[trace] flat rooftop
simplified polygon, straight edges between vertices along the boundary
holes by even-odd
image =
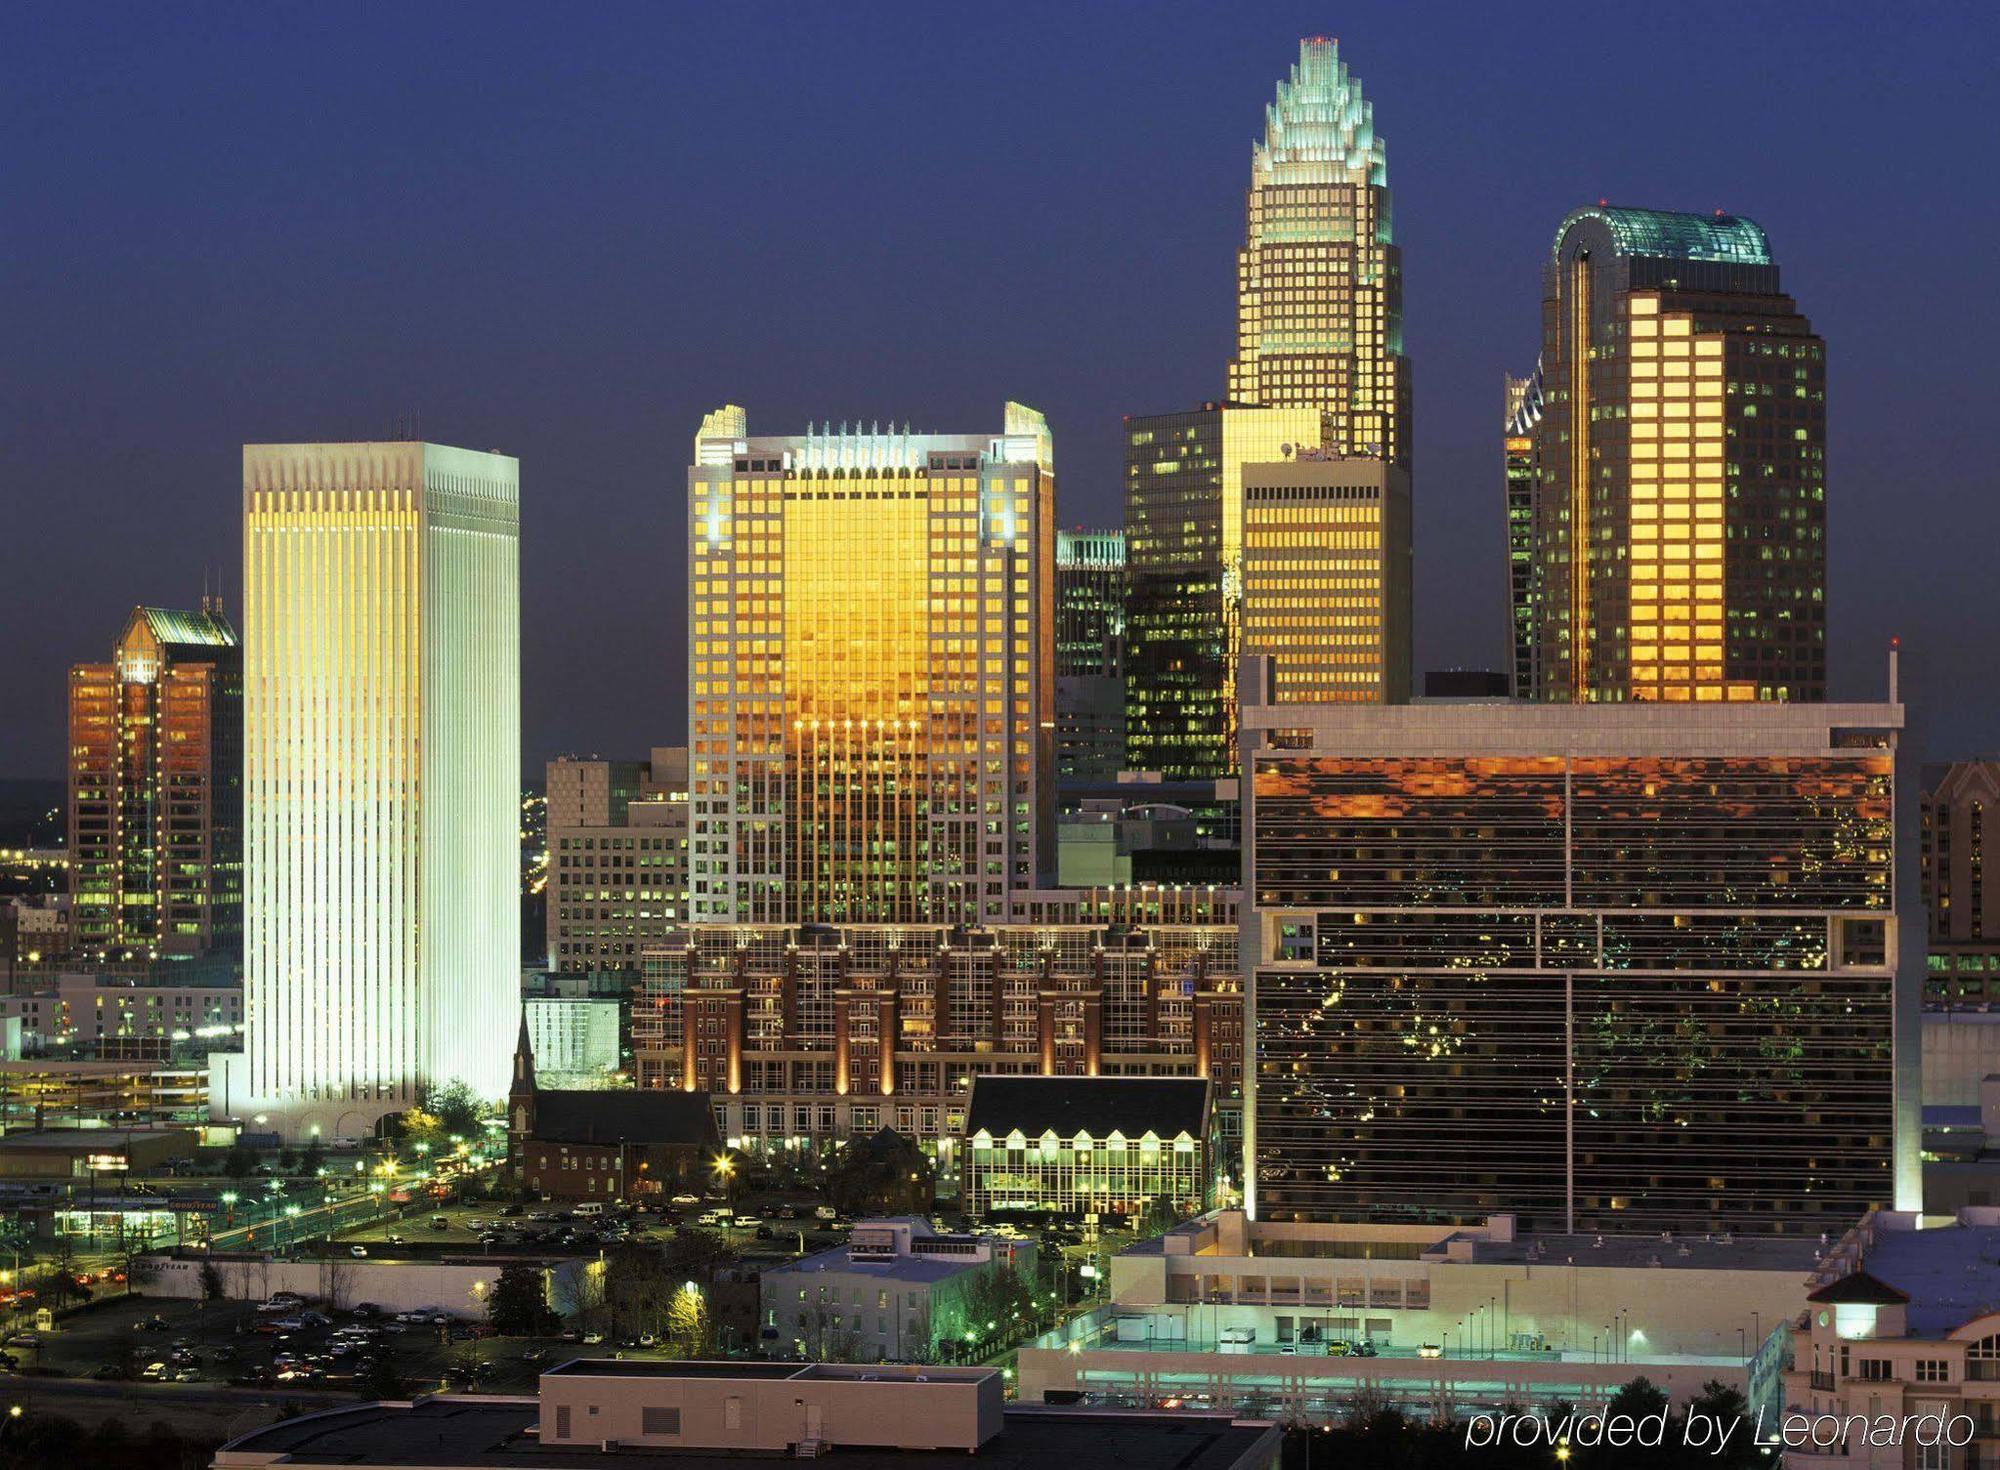
[[[1522,1235],[1507,1243],[1475,1238],[1473,1258],[1477,1264],[1572,1264],[1582,1268],[1649,1268],[1715,1271],[1720,1270],[1796,1272],[1803,1278],[1815,1271],[1825,1251],[1814,1236],[1695,1236],[1676,1232],[1670,1241],[1655,1235],[1614,1235],[1540,1233]]]
[[[41,1128],[15,1131],[0,1135],[0,1149],[97,1148],[128,1146],[135,1141],[190,1142],[193,1135],[192,1127],[170,1127],[156,1128]]]
[[[631,1470],[735,1470],[760,1462],[794,1463],[786,1453],[622,1448],[613,1457],[543,1447],[529,1431],[539,1420],[537,1401],[522,1398],[440,1397],[410,1405],[373,1404],[280,1422],[231,1441],[215,1457],[216,1470],[273,1462],[307,1466],[517,1467],[521,1470],[573,1470],[580,1464],[610,1462]],[[962,1470],[963,1466],[1034,1470],[1058,1463],[1151,1470],[1229,1470],[1267,1430],[1261,1425],[1233,1423],[1226,1415],[1008,1408],[1001,1432],[976,1451],[832,1449],[821,1456],[844,1470]]]
[[[1906,1319],[1912,1334],[1942,1336],[1978,1316],[2000,1310],[2000,1225],[1958,1224],[1923,1230],[1883,1229],[1862,1258],[1862,1270],[1910,1295]]]

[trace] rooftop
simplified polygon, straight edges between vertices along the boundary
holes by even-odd
[[[1907,1324],[1913,1336],[1941,1336],[1979,1316],[2000,1310],[2000,1211],[1978,1210],[1979,1223],[1954,1223],[1938,1228],[1896,1228],[1892,1222],[1876,1230],[1862,1257],[1863,1273],[1908,1295]]]
[[[1082,1132],[1099,1139],[1117,1133],[1128,1139],[1139,1139],[1150,1133],[1163,1140],[1182,1134],[1203,1137],[1209,1083],[1202,1078],[1038,1077],[988,1075],[974,1077],[965,1131],[1003,1137],[1016,1130],[1033,1139],[1052,1131],[1058,1138],[1072,1138]]]
[[[661,1144],[703,1148],[716,1148],[719,1142],[707,1093],[672,1090],[536,1090],[532,1134],[537,1141],[602,1144]]]
[[[1557,233],[1557,249],[1572,227],[1584,221],[1596,221],[1605,227],[1620,255],[1764,265],[1773,263],[1763,228],[1750,219],[1723,213],[1703,214],[1624,207],[1598,206],[1571,211]]]
[[[1522,1235],[1509,1242],[1475,1238],[1472,1257],[1479,1264],[1535,1263],[1597,1268],[1649,1268],[1695,1270],[1796,1271],[1802,1280],[1813,1272],[1824,1252],[1814,1237],[1674,1234],[1670,1240],[1657,1235],[1606,1235],[1541,1233]]]
[[[518,1467],[522,1470],[565,1470],[610,1458],[541,1446],[531,1432],[540,1411],[534,1398],[438,1397],[412,1404],[374,1404],[287,1420],[235,1439],[216,1455],[217,1469],[263,1464],[454,1467]],[[1149,1414],[1009,1407],[1000,1433],[973,1452],[839,1449],[824,1457],[845,1470],[961,1470],[964,1466],[1030,1470],[1054,1463],[1139,1470],[1229,1470],[1267,1431],[1264,1425],[1232,1423],[1228,1416],[1185,1412]],[[725,1451],[620,1449],[615,1461],[624,1470],[732,1470],[762,1462],[790,1462],[787,1455]]]

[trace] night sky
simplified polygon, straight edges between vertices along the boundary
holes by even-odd
[[[853,5],[24,5],[0,15],[0,776],[60,774],[65,666],[105,657],[132,603],[193,604],[211,567],[238,610],[242,441],[387,437],[412,418],[420,436],[521,458],[525,761],[568,750],[630,755],[684,738],[684,471],[701,413],[728,400],[747,406],[753,433],[799,433],[807,418],[909,420],[920,430],[991,431],[1010,396],[1049,414],[1065,524],[1117,521],[1120,418],[1222,396],[1252,138],[1301,34],[1337,34],[1386,138],[1414,371],[1418,667],[1501,664],[1500,376],[1535,360],[1541,265],[1565,211],[1590,201],[1746,213],[1766,226],[1786,284],[1829,344],[1831,655],[1835,696],[1879,696],[1886,638],[1901,633],[1933,757],[2000,747],[2000,661],[1990,568],[2000,541],[1999,196],[1994,148],[2000,23],[1989,6],[1817,4]]]

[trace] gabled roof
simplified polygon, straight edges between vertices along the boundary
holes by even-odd
[[[705,1149],[720,1147],[708,1093],[671,1090],[578,1090],[538,1090],[534,1097],[534,1125],[531,1135],[536,1141],[602,1144],[671,1145]]]
[[[218,613],[141,606],[135,609],[133,618],[144,621],[153,638],[162,645],[186,647],[211,647],[234,648],[238,643],[237,635],[226,619]]]
[[[1857,1270],[1811,1293],[1807,1300],[1817,1304],[1852,1305],[1903,1305],[1911,1300],[1909,1294],[1877,1278],[1864,1270]]]
[[[980,1075],[974,1078],[966,1125],[968,1135],[982,1131],[1001,1138],[1017,1130],[1034,1139],[1050,1131],[1066,1140],[1081,1132],[1100,1139],[1117,1132],[1134,1141],[1149,1132],[1166,1141],[1184,1132],[1198,1140],[1204,1135],[1210,1085],[1202,1078],[1101,1078]]]

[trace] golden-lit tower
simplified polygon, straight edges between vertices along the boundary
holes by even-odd
[[[1010,897],[1052,870],[1054,751],[1054,485],[1050,434],[1039,412],[1009,403],[1000,433],[941,435],[845,424],[791,437],[751,437],[741,408],[721,408],[702,423],[689,476],[691,906],[696,922],[989,923],[1007,919]]]
[[[1747,218],[1600,206],[1573,211],[1558,232],[1544,286],[1543,416],[1534,429],[1533,552],[1529,586],[1539,698],[1555,700],[1821,700],[1825,681],[1825,345],[1785,293],[1763,229]]]
[[[1402,344],[1401,253],[1395,242],[1384,145],[1374,130],[1372,107],[1338,53],[1337,40],[1315,36],[1301,41],[1299,60],[1267,109],[1266,138],[1254,148],[1245,244],[1238,257],[1238,346],[1229,371],[1229,398],[1243,404],[1319,407],[1325,415],[1324,447],[1337,455],[1381,459],[1403,466],[1409,462],[1409,377]]]

